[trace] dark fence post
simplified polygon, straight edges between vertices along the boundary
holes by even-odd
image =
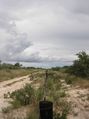
[[[40,101],[39,105],[40,113],[40,119],[53,119],[53,103],[49,101]]]

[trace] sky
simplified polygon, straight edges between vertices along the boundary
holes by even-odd
[[[0,0],[0,60],[5,61],[26,62],[33,62],[37,63],[46,62],[65,62],[66,65],[70,62],[77,58],[75,54],[81,51],[85,51],[89,54],[89,0]]]

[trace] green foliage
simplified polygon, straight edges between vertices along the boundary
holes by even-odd
[[[23,105],[21,106],[27,105],[31,103],[32,103],[34,96],[34,89],[30,86],[32,85],[27,84],[25,87],[10,94],[10,97],[15,100],[12,102],[14,108],[14,106],[18,107],[15,105]]]
[[[54,67],[50,69],[54,70],[52,71],[60,71],[60,67]]]
[[[22,64],[18,63],[13,64],[5,63],[1,63],[1,60],[0,62],[0,69],[18,69],[22,68]]]
[[[11,64],[4,63],[0,64],[0,69],[13,69],[14,68],[12,64]]]
[[[74,61],[73,65],[69,68],[69,72],[77,76],[84,77],[89,77],[89,55],[87,54],[85,53],[87,52],[81,51],[83,52],[79,52],[78,55],[77,53],[78,59]]]
[[[15,68],[19,68],[23,65],[19,64],[21,63],[17,63],[13,66],[15,66]]]
[[[39,87],[41,88],[38,88],[35,92],[35,94],[37,102],[41,101],[43,98],[44,93],[43,88]]]
[[[21,106],[21,104],[19,100],[15,99],[15,100],[10,102],[12,105],[14,109],[20,108]]]

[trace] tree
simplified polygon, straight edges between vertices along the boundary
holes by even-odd
[[[74,61],[73,65],[71,66],[70,71],[71,73],[76,75],[77,76],[85,77],[89,77],[89,55],[87,54],[85,53],[87,52],[81,51],[83,52],[79,52],[78,55],[77,53],[78,59]]]
[[[15,67],[19,68],[23,65],[19,63],[15,63],[14,67],[15,65]]]

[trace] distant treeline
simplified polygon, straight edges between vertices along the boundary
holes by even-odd
[[[0,63],[0,69],[15,69],[22,68],[22,65],[19,63],[12,64],[4,63]],[[1,62],[1,61],[0,60],[0,62]]]
[[[56,71],[65,70],[67,69],[71,66],[64,66],[62,67],[53,67],[50,69]]]
[[[29,67],[25,67],[21,64],[17,62],[18,63],[13,64],[7,63],[2,63],[0,60],[0,69],[44,69],[42,68]]]

